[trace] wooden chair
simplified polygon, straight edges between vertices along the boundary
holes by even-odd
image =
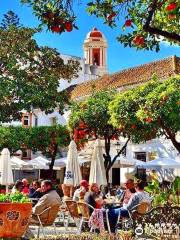
[[[129,218],[122,218],[122,220],[120,214],[118,218],[118,224],[119,222],[121,226],[122,224],[122,228],[125,229],[130,229],[132,227],[133,223],[133,222],[137,217],[138,219],[138,216],[146,214],[151,208],[151,202],[144,202],[146,201],[142,202],[135,206],[130,210],[128,210],[129,216]]]
[[[64,225],[65,225],[65,229],[68,230],[70,219],[74,219],[73,220],[77,228],[79,229],[79,225],[81,218],[81,216],[79,214],[77,202],[72,200],[65,200],[65,204],[69,214],[67,220]]]
[[[77,229],[77,233],[80,234],[82,230],[82,227],[84,222],[88,222],[90,218],[91,214],[90,208],[93,212],[94,210],[94,208],[86,203],[82,202],[77,202],[72,200],[69,200],[65,201],[66,206],[69,212],[70,219],[69,217],[67,223],[67,228],[66,228],[68,231],[69,222],[71,217],[73,219],[76,225]]]
[[[84,202],[79,202],[77,203],[78,207],[78,208],[81,214],[81,220],[79,228],[79,232],[81,232],[83,223],[85,222],[89,222],[91,215],[95,209],[90,205]],[[111,232],[110,229],[108,214],[108,209],[103,209],[104,212],[105,210],[105,217],[104,221],[105,220],[107,224],[107,226],[109,233]],[[91,227],[90,232],[94,231],[93,230]]]
[[[94,210],[94,208],[90,205],[84,202],[78,202],[77,205],[78,205],[78,209],[81,215],[81,219],[79,227],[79,233],[81,233],[83,224],[85,222],[89,222],[89,221],[91,214]]]
[[[139,204],[134,208],[130,211],[132,214],[133,216],[133,213],[142,214],[143,214],[147,213],[150,209],[151,207],[151,203],[149,202],[142,202]]]
[[[31,222],[30,221],[30,225],[34,225],[39,227],[38,228],[37,238],[39,238],[40,231],[41,229],[43,234],[44,238],[45,236],[44,228],[49,226],[53,226],[55,234],[56,234],[56,228],[55,223],[54,223],[59,211],[59,205],[53,205],[55,206],[51,206],[42,211],[40,214],[33,214],[33,218]]]

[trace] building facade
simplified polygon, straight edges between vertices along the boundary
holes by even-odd
[[[96,29],[98,28],[93,28],[93,30],[88,33],[83,44],[84,58],[66,55],[61,55],[65,62],[70,58],[78,60],[81,67],[78,78],[74,79],[69,83],[64,79],[60,80],[59,90],[68,89],[72,100],[80,100],[85,98],[90,95],[94,91],[94,87],[98,91],[105,89],[116,89],[119,91],[135,87],[150,80],[153,74],[156,74],[159,79],[162,80],[175,75],[180,74],[180,58],[175,56],[134,67],[117,72],[112,74],[108,74],[107,59],[107,41],[103,33]],[[156,140],[149,141],[145,144],[133,145],[135,144],[129,143],[125,154],[127,158],[134,158],[145,161],[151,160],[153,155],[166,155],[167,153],[166,149],[170,148],[174,150],[170,152],[175,155],[177,153],[169,141],[164,139],[154,139]],[[21,122],[12,122],[13,125],[22,125],[23,127],[44,126],[49,126],[57,124],[65,125],[67,123],[69,112],[67,111],[63,116],[59,114],[58,110],[56,110],[52,113],[47,115],[38,109],[33,109],[29,114],[24,110]],[[119,169],[118,164],[115,164],[111,172],[111,180],[114,184],[118,184],[121,178],[124,174],[123,171]],[[117,142],[112,142],[112,154],[115,154],[115,146]],[[27,150],[27,155],[26,159],[31,159],[32,157],[31,152]],[[83,152],[80,153],[81,157],[86,156],[86,149],[83,156]]]

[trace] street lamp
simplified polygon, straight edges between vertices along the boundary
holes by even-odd
[[[121,145],[119,141],[117,141],[115,145],[116,147],[117,154],[118,154],[121,148],[120,149],[120,145]]]

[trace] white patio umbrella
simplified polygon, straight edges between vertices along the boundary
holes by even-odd
[[[58,170],[64,167],[66,167],[67,161],[67,157],[62,158],[56,159],[55,160],[53,168],[54,170]]]
[[[4,148],[1,153],[0,160],[0,184],[5,185],[6,185],[6,192],[8,192],[8,185],[12,184],[14,182],[13,179],[13,175],[11,165],[10,157],[10,153],[8,149],[6,148]]]
[[[35,169],[39,170],[39,179],[40,177],[40,170],[47,170],[49,169],[48,162],[50,161],[46,160],[48,161],[44,161],[43,162],[42,157],[38,157],[33,159],[29,161],[28,160],[28,164],[33,166],[33,169]]]
[[[47,158],[40,156],[37,157],[32,160],[35,160],[40,163],[43,164],[48,165],[46,164],[50,164],[50,162]]]
[[[155,159],[150,161],[143,164],[142,167],[142,168],[151,169],[173,169],[180,168],[180,161],[177,161],[173,159],[169,158],[157,158]]]
[[[121,157],[117,158],[116,162],[119,167],[124,168],[132,167],[136,165],[136,159],[130,159],[123,156],[119,156]]]
[[[67,157],[63,157],[65,158],[60,158],[55,160],[53,168],[55,170],[60,170],[62,168],[66,167],[67,163]],[[82,164],[83,166],[83,164],[91,161],[91,159],[89,158],[83,157],[85,158],[81,157],[78,157],[78,161],[81,167]]]
[[[14,169],[28,169],[26,168],[31,169],[32,167],[32,165],[31,165],[15,156],[14,156],[12,157],[11,158],[11,167]]]
[[[98,138],[95,142],[95,143],[92,156],[90,171],[89,183],[92,184],[92,183],[96,183],[100,186],[101,185],[107,185],[106,175],[105,171],[104,162],[103,154],[101,142]]]
[[[28,164],[33,166],[33,168],[38,169],[49,169],[49,166],[48,166],[50,162],[49,160],[41,156],[39,156],[35,158],[29,161],[28,160]]]
[[[67,156],[67,162],[65,175],[64,180],[64,184],[69,185],[75,186],[79,185],[79,184],[82,179],[80,168],[78,160],[78,157],[77,148],[75,143],[72,139],[69,146],[69,148]]]

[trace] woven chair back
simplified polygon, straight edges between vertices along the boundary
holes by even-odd
[[[44,220],[43,225],[52,225],[54,222],[58,214],[60,205],[55,205],[53,206],[49,209],[47,213],[47,217],[45,221]]]
[[[85,203],[81,202],[76,203],[78,204],[78,207],[81,214],[84,218],[89,219],[90,217],[90,212],[89,205]]]
[[[71,217],[76,218],[80,218],[78,211],[78,207],[77,202],[71,200],[69,201],[65,201],[65,203],[69,212],[71,216]]]
[[[138,205],[137,210],[137,212],[140,214],[144,214],[148,212],[150,209],[150,203],[148,202],[142,202]]]

